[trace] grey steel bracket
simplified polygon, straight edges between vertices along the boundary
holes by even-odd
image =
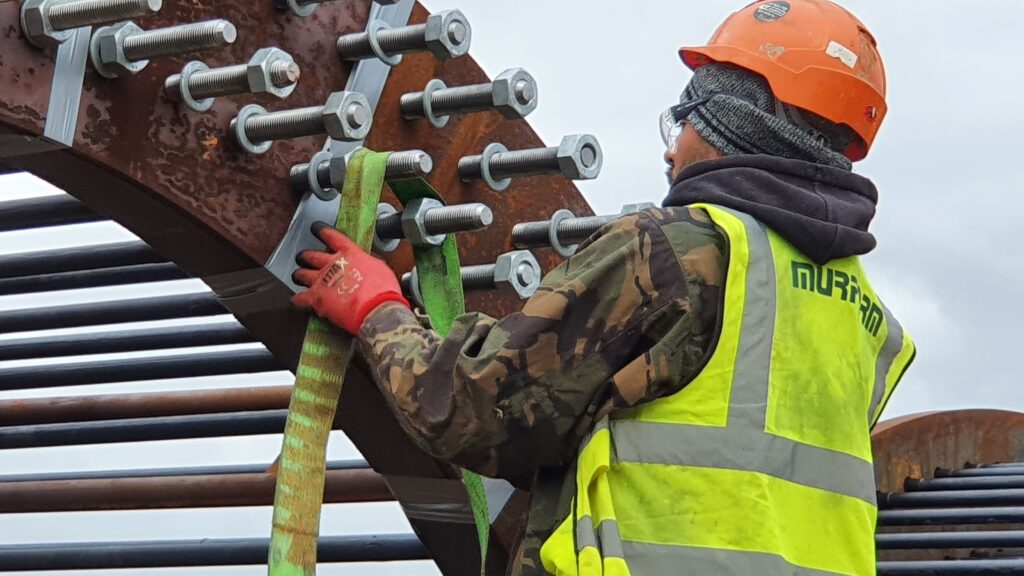
[[[302,250],[323,248],[323,244],[310,233],[310,227],[315,221],[333,222],[339,212],[340,196],[327,194],[322,199],[311,191],[304,195],[284,237],[268,260],[265,266],[273,275],[295,292],[302,289],[292,281],[291,276],[297,266],[294,260],[295,255]],[[362,93],[366,98],[371,110],[375,110],[392,67],[374,58],[356,62],[349,76],[345,90]],[[370,8],[369,23],[380,21],[394,27],[407,25],[415,0],[399,0],[396,4],[383,6],[375,2]],[[323,148],[331,160],[331,182],[342,182],[344,178],[344,169],[347,164],[346,157],[363,146],[361,141],[347,142],[336,140],[328,140]]]
[[[57,49],[51,91],[44,128],[43,136],[39,138],[16,135],[0,135],[0,158],[39,154],[67,148],[72,146],[76,130],[86,66],[89,55],[91,27],[81,27],[69,31],[68,37]]]

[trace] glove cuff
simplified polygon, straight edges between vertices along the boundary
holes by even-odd
[[[351,334],[358,334],[365,320],[376,308],[385,303],[390,302],[398,303],[410,309],[411,306],[407,299],[400,293],[388,291],[378,294],[362,303],[352,318],[354,325],[346,328]]]

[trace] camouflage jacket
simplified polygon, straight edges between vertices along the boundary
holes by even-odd
[[[543,574],[538,552],[541,544],[567,514],[574,484],[572,470],[578,444],[598,419],[612,411],[676,393],[698,374],[713,349],[728,257],[727,239],[702,210],[682,208],[653,209],[618,219],[587,241],[576,254],[545,277],[541,287],[520,312],[499,320],[474,312],[458,317],[446,339],[422,325],[410,310],[395,304],[382,306],[367,319],[360,334],[361,351],[376,371],[375,379],[403,428],[419,446],[439,458],[488,476],[505,478],[532,491],[529,523],[517,557],[510,569],[511,574]]]

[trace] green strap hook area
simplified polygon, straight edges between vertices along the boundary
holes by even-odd
[[[273,523],[268,564],[269,576],[313,576],[316,572],[316,552],[324,490],[327,442],[335,417],[344,377],[354,351],[354,339],[319,318],[311,318],[307,328],[288,411],[282,449],[279,459],[273,514]],[[372,245],[377,209],[384,181],[388,153],[375,153],[364,149],[355,152],[349,162],[336,226],[367,251]]]

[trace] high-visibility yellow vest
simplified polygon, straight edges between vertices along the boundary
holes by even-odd
[[[544,569],[555,575],[668,576],[875,575],[874,533],[877,513],[870,430],[915,353],[914,344],[874,293],[856,256],[817,266],[786,241],[748,215],[716,206],[700,205],[728,236],[730,254],[719,340],[702,372],[677,394],[604,418],[583,442],[577,460],[576,493],[570,515],[541,548]]]

